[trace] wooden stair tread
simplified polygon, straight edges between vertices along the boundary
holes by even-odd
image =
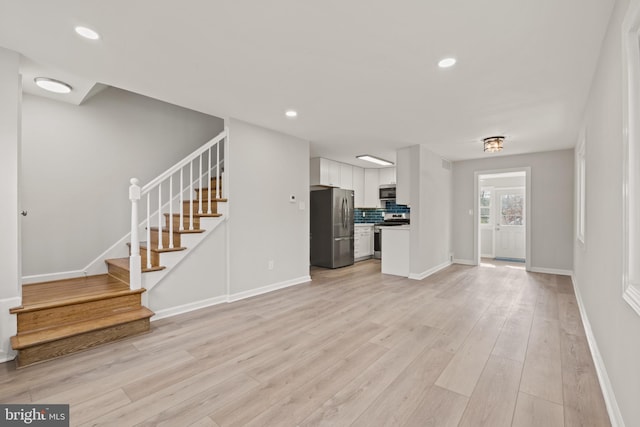
[[[135,293],[144,292],[144,289],[135,291],[131,291],[127,285],[107,274],[89,276],[23,285],[22,290],[22,306],[11,309],[11,314],[22,311],[27,311],[34,308],[63,305],[71,303],[75,301],[89,301],[104,298],[110,296],[116,296],[133,292]]]
[[[188,249],[185,247],[177,247],[171,248],[167,247],[161,248],[157,248],[151,247],[150,251],[160,253],[171,252],[182,251]],[[140,248],[146,250],[148,247],[146,240],[145,242],[140,242]],[[131,243],[130,242],[126,244],[130,247]]]
[[[117,258],[109,259],[105,260],[106,263],[125,270],[129,272],[129,256],[124,258]],[[159,266],[148,268],[145,266],[143,261],[142,272],[160,271],[166,268],[165,266]]]
[[[180,230],[176,228],[174,228],[173,232],[176,233],[183,234],[202,233],[206,231],[205,229],[198,229],[190,230],[186,229],[184,230]],[[153,231],[159,231],[158,227],[154,226],[149,228]],[[169,233],[169,229],[167,227],[163,227],[161,231]]]
[[[102,329],[142,319],[149,318],[155,314],[144,306],[139,308],[99,318],[44,329],[32,332],[21,334],[11,337],[11,344],[13,349],[19,350],[73,336],[88,332]]]
[[[210,213],[212,214],[206,213],[198,213],[194,212],[193,215],[194,218],[199,217],[220,217],[223,215],[220,213]],[[187,213],[188,214],[183,214],[183,220],[189,221],[189,214]],[[173,213],[173,217],[175,218],[179,218],[181,214],[177,213]],[[164,217],[169,217],[170,213],[164,213]]]

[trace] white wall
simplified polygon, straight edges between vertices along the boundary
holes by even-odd
[[[276,287],[309,281],[309,142],[231,118],[228,123],[230,138],[229,178],[230,212],[228,224],[230,236],[230,282],[232,298]],[[295,195],[296,203],[289,203],[289,195]],[[270,260],[275,264],[273,270],[267,269]],[[300,203],[304,204],[304,209],[300,210]]]
[[[474,217],[469,214],[469,210],[475,208],[474,191],[474,172],[527,167],[531,167],[531,216],[530,220],[531,234],[531,268],[570,271],[573,267],[573,172],[574,168],[573,149],[523,155],[492,157],[484,159],[453,162],[453,243],[454,259],[474,262]]]
[[[443,168],[442,158],[423,146],[412,146],[409,151],[411,184],[410,190],[411,210],[410,252],[410,277],[419,279],[448,264],[449,260],[451,236],[451,170]]]
[[[640,425],[640,406],[638,402],[640,391],[640,318],[622,298],[622,167],[623,163],[622,96],[622,49],[621,22],[628,6],[628,1],[618,1],[613,13],[603,47],[585,111],[584,126],[586,138],[586,213],[585,246],[574,241],[574,281],[582,302],[605,369],[625,424],[627,427]]]
[[[20,77],[18,73],[20,57],[17,53],[0,48],[0,197],[2,207],[0,211],[0,266],[0,362],[11,359],[13,355],[8,338],[16,333],[16,321],[15,316],[9,314],[9,308],[20,305],[20,252],[19,248],[20,236],[20,195],[18,191],[20,168],[20,97],[21,90]]]
[[[109,88],[79,106],[25,94],[23,102],[23,139],[22,202],[29,215],[23,221],[22,253],[23,257],[23,276],[57,273],[82,269],[127,233],[130,227],[130,204],[128,198],[129,179],[136,176],[144,184],[219,133],[224,125],[221,119],[114,88]]]
[[[187,257],[179,264],[156,286],[149,291],[148,299],[149,307],[159,317],[165,317],[216,303],[226,301],[227,267],[227,248],[226,231],[227,223],[223,222],[199,245],[191,251]]]

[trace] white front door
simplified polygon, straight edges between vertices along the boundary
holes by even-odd
[[[524,260],[526,251],[525,246],[525,192],[524,188],[517,188],[515,189],[502,189],[496,190],[496,204],[497,206],[495,232],[495,258],[502,258]]]

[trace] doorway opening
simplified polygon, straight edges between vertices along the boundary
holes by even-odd
[[[530,269],[530,229],[529,225],[530,213],[530,168],[483,171],[475,173],[475,234],[474,257],[478,266],[483,259],[523,263],[527,271]]]

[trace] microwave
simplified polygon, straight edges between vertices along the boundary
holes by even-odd
[[[396,198],[396,187],[395,183],[390,185],[381,185],[379,188],[379,199],[382,200],[395,200]]]

